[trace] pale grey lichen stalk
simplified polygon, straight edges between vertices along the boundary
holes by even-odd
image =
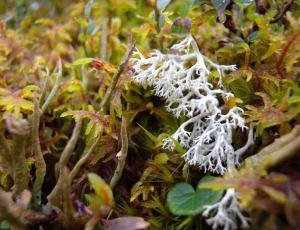
[[[217,229],[220,227],[225,230],[230,230],[238,228],[237,224],[239,220],[240,227],[244,229],[249,227],[249,218],[245,217],[242,212],[238,198],[237,193],[234,189],[227,189],[222,199],[218,202],[212,205],[206,205],[202,216],[209,218],[205,221],[210,225],[211,225],[213,229]]]
[[[170,54],[164,54],[157,50],[153,51],[149,57],[145,57],[138,49],[134,54],[134,58],[130,58],[134,69],[134,74],[133,78],[135,82],[153,87],[154,93],[158,96],[165,98],[167,110],[171,112],[177,117],[184,115],[188,118],[177,130],[172,136],[164,140],[163,147],[169,149],[174,149],[174,139],[187,150],[184,156],[185,161],[190,165],[196,165],[205,172],[207,171],[223,175],[231,167],[238,163],[238,158],[246,150],[249,145],[253,143],[252,132],[245,146],[236,151],[232,145],[232,131],[238,128],[246,130],[245,122],[241,115],[244,111],[238,107],[234,107],[228,110],[225,106],[220,103],[219,98],[229,98],[233,96],[230,92],[226,92],[221,81],[227,71],[233,71],[236,69],[235,65],[218,65],[204,55],[202,55],[194,38],[189,34],[183,41],[173,46]],[[238,219],[242,223],[242,227],[247,227],[247,220],[242,214],[235,189],[228,189],[220,202],[206,207],[203,215],[207,216],[213,216],[206,221],[214,228],[222,226],[226,229],[235,229],[237,225],[236,223]],[[219,75],[218,88],[214,87],[209,80],[209,75],[213,70],[217,71]]]

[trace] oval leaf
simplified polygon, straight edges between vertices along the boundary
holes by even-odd
[[[186,183],[178,183],[172,188],[168,194],[167,198],[167,202],[171,212],[176,215],[196,215],[201,213],[204,209],[205,205],[213,204],[220,200],[224,191],[218,191],[207,189],[201,189],[197,188],[195,192],[194,188],[190,184]],[[211,179],[213,177],[204,177],[200,182],[206,181]]]
[[[109,185],[100,177],[96,174],[95,173],[91,173],[89,174],[88,175],[88,179],[92,188],[95,190],[96,195],[100,197],[103,203],[104,204],[111,207],[113,204],[113,194],[111,189]]]

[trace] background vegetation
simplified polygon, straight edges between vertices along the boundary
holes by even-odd
[[[0,229],[118,229],[184,229],[210,229],[201,214],[203,209],[194,210],[189,205],[186,211],[176,212],[167,196],[170,190],[179,182],[185,182],[197,190],[206,189],[217,201],[225,188],[234,188],[239,192],[241,204],[246,216],[251,217],[251,229],[298,229],[300,218],[299,132],[300,114],[300,20],[300,0],[238,0],[232,1],[180,0],[93,0],[85,1],[57,0],[2,0],[0,4],[0,87],[1,126],[0,133],[1,153],[0,176]],[[256,143],[249,148],[239,169],[233,169],[231,173],[207,183],[206,174],[198,168],[188,166],[182,157],[185,151],[179,144],[172,152],[161,147],[163,139],[174,133],[185,117],[176,118],[165,110],[164,99],[155,96],[150,88],[135,84],[131,78],[134,72],[129,59],[136,46],[144,55],[156,48],[164,53],[172,53],[171,45],[182,40],[189,31],[193,35],[202,53],[219,64],[237,64],[238,70],[228,74],[223,85],[236,96],[224,102],[228,108],[238,105],[245,110],[244,116],[248,124],[256,123]],[[240,147],[246,142],[247,134],[237,130],[234,134],[234,147]],[[203,195],[194,199],[203,206]],[[217,74],[212,71],[212,78]]]

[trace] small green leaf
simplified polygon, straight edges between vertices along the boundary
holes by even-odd
[[[156,163],[160,165],[165,164],[168,162],[169,158],[167,154],[165,153],[161,153],[157,155],[156,155],[154,160],[155,162]]]
[[[93,60],[93,58],[80,58],[82,59],[78,59],[72,63],[73,66],[82,65],[91,63]]]
[[[171,137],[170,137],[172,140],[174,145],[174,149],[179,153],[183,155],[186,151],[180,144],[178,141]]]
[[[95,191],[96,195],[100,197],[102,200],[103,204],[104,204],[111,207],[113,204],[114,200],[112,191],[109,185],[100,177],[97,174],[93,173],[89,173],[88,175],[88,179],[91,186]]]
[[[222,15],[223,15],[223,13],[227,6],[230,2],[230,0],[212,0],[212,3],[214,6],[216,8],[218,17]]]
[[[186,1],[181,1],[181,3],[179,9],[179,14],[181,17],[185,17],[187,16],[189,12],[192,8],[194,1],[195,0],[184,0]]]
[[[235,0],[235,3],[242,6],[248,6],[254,2],[254,0]]]
[[[155,143],[157,141],[157,137],[150,132],[142,126],[139,124],[138,125],[141,129],[142,127],[142,129],[145,133],[149,139]]]
[[[162,28],[164,26],[165,22],[165,17],[163,13],[160,13],[158,23],[159,23],[159,27]]]
[[[156,5],[157,9],[161,9],[160,10],[166,7],[171,1],[172,0],[157,0]]]
[[[205,205],[213,204],[219,201],[222,197],[223,191],[219,190],[217,191],[209,189],[202,189],[198,188],[195,190],[190,184],[186,183],[178,183],[171,189],[167,196],[167,202],[171,212],[176,215],[196,215],[201,213],[204,209]],[[206,176],[198,183],[206,182],[215,178],[211,176]]]
[[[89,205],[89,207],[90,207],[94,210],[99,210],[99,209],[101,206],[102,204],[103,206],[103,202],[101,198],[102,197],[97,196],[93,194],[85,194],[84,196],[87,201]]]

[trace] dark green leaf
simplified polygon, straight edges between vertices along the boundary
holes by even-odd
[[[212,0],[212,4],[213,4],[217,11],[217,15],[219,16],[223,15],[223,13],[227,6],[230,2],[230,0]]]
[[[203,210],[205,205],[213,204],[219,201],[222,197],[223,191],[218,190],[218,191],[207,189],[201,189],[197,188],[195,192],[194,188],[190,184],[186,183],[178,183],[172,188],[168,194],[167,198],[167,202],[171,212],[176,215],[195,215],[200,214]],[[207,175],[198,183],[206,182],[215,178]]]

